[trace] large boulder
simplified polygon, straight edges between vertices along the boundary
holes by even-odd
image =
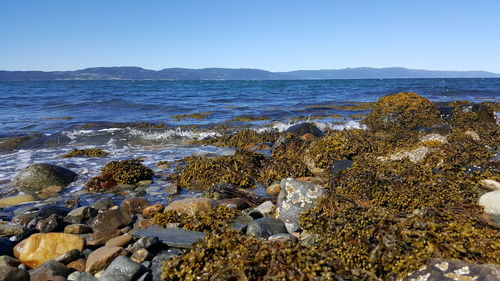
[[[33,164],[20,171],[12,182],[13,186],[21,188],[26,188],[30,190],[38,191],[44,188],[51,186],[58,186],[65,187],[75,180],[77,179],[77,174],[70,170],[56,165],[48,164]]]
[[[315,206],[317,200],[325,194],[325,190],[322,186],[316,185],[309,182],[289,178],[281,180],[281,190],[278,196],[277,203],[277,218],[284,222],[288,232],[295,232],[299,227],[299,217],[301,213]]]
[[[459,261],[440,259],[430,259],[427,263],[427,265],[403,279],[405,281],[415,281],[419,280],[436,281],[470,280],[481,281],[489,281],[500,280],[500,268],[498,265],[488,264],[473,264]]]

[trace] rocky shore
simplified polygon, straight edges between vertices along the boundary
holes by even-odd
[[[233,155],[212,157],[190,156],[177,161],[157,163],[172,172],[163,175],[171,184],[163,204],[153,204],[147,199],[145,189],[157,175],[138,159],[111,161],[102,168],[101,173],[85,183],[85,190],[102,197],[91,204],[83,204],[76,198],[64,206],[47,204],[35,209],[23,209],[0,223],[0,280],[71,280],[82,281],[155,280],[500,280],[500,128],[494,115],[499,104],[456,101],[438,105],[413,93],[398,93],[380,98],[363,122],[368,128],[339,131],[323,131],[308,122],[290,127],[286,132],[258,132],[249,130],[202,140],[195,144],[238,148]],[[51,198],[78,177],[72,170],[50,164],[34,164],[19,172],[10,185],[23,193],[19,195],[4,194],[0,200],[0,208],[8,208],[40,198]],[[103,157],[109,152],[97,149],[76,150],[62,157]],[[195,197],[171,200],[177,193],[190,190]],[[115,200],[106,194],[127,194],[125,200]]]

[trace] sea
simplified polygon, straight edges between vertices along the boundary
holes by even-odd
[[[363,104],[372,102],[389,93],[415,92],[435,102],[458,100],[500,102],[500,78],[482,79],[387,79],[275,81],[143,81],[125,80],[103,81],[44,81],[0,82],[0,197],[11,196],[17,192],[10,184],[15,175],[24,168],[33,163],[50,163],[69,168],[79,175],[78,179],[65,189],[59,197],[50,199],[52,203],[60,203],[78,196],[82,202],[89,203],[107,195],[88,194],[83,191],[84,185],[91,177],[98,175],[101,168],[109,161],[140,158],[159,175],[169,173],[155,165],[160,161],[174,161],[190,155],[213,156],[234,154],[235,149],[191,144],[192,140],[197,140],[247,128],[259,131],[283,131],[295,124],[302,122],[312,122],[324,130],[339,130],[364,127],[360,121],[369,111]],[[152,203],[164,203],[167,197],[163,189],[170,183],[161,176],[155,176],[153,183],[147,189],[146,197]],[[64,158],[60,156],[73,150],[94,147],[101,148],[111,153],[110,157],[96,158]],[[25,209],[47,202],[41,200],[23,204]],[[178,197],[194,195],[184,190]],[[17,211],[6,208],[0,212]]]

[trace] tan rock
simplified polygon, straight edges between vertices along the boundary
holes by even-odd
[[[175,201],[165,207],[164,212],[171,210],[190,215],[195,215],[201,213],[207,213],[213,210],[217,205],[216,201],[208,198],[188,198],[181,200]]]
[[[150,219],[144,219],[137,222],[134,226],[134,228],[147,228],[154,225],[154,219],[152,218]]]
[[[117,209],[112,209],[99,214],[94,219],[90,225],[93,228],[94,232],[98,232],[107,230],[114,229],[128,225],[132,220],[130,213],[126,210],[119,208],[115,208]]]
[[[133,237],[132,236],[128,234],[126,234],[112,238],[105,243],[105,246],[108,247],[123,247],[129,244]]]
[[[147,260],[150,260],[153,256],[151,253],[144,248],[140,248],[142,249],[138,249],[131,257],[131,261],[132,260],[138,263],[141,263]]]
[[[489,179],[485,179],[480,182],[480,183],[483,188],[493,191],[498,190],[500,190],[500,183],[494,180]]]
[[[279,183],[275,183],[277,184],[273,184],[266,188],[266,193],[270,195],[278,195],[281,190],[281,187]]]
[[[91,233],[92,232],[92,228],[85,224],[70,224],[72,225],[67,225],[64,229],[64,233],[75,234]]]
[[[84,272],[85,270],[86,264],[86,260],[82,258],[80,258],[68,264],[67,267],[70,268],[74,269],[80,272]]]
[[[103,245],[109,240],[112,238],[119,236],[121,233],[121,231],[117,229],[112,229],[108,230],[94,233],[87,237],[87,245],[94,246],[98,246]]]
[[[117,257],[121,255],[126,255],[126,250],[120,247],[101,247],[93,252],[89,255],[86,263],[86,267],[85,271],[94,274],[102,270],[105,270],[110,263]]]
[[[156,205],[152,205],[145,208],[144,209],[142,213],[142,215],[146,218],[150,218],[154,216],[155,214],[163,211],[164,207],[162,204],[154,204]]]
[[[142,214],[143,210],[148,206],[150,205],[148,201],[146,199],[142,198],[128,198],[123,200],[121,204],[121,208],[127,211],[131,214]]]
[[[1,199],[0,200],[0,207],[7,207],[21,204],[22,203],[34,201],[37,200],[31,195],[17,195],[15,196],[6,197]]]
[[[24,264],[32,268],[36,268],[45,262],[50,259],[54,259],[63,254],[73,249],[81,251],[83,250],[85,243],[83,239],[76,235],[63,233],[46,233],[42,234],[38,233],[39,234],[34,234],[17,244],[14,249],[16,257]]]

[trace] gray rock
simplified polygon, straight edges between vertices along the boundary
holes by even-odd
[[[247,225],[251,223],[254,220],[252,216],[246,215],[239,215],[235,220],[235,221],[230,224],[230,227],[235,230],[239,231],[243,231],[246,229]]]
[[[14,242],[5,237],[0,237],[0,255],[4,256],[5,255],[12,256],[13,249],[14,245]]]
[[[7,266],[0,266],[0,281],[30,281],[30,275],[25,271],[21,269],[15,268],[17,267]]]
[[[12,257],[6,255],[2,255],[1,257],[0,255],[0,266],[11,266],[15,267],[19,266],[20,263],[19,260],[16,259]]]
[[[152,280],[152,274],[149,272],[145,272],[142,276],[137,279],[137,281],[148,281]]]
[[[196,242],[204,238],[205,234],[202,232],[192,231],[186,230],[179,228],[166,228],[148,227],[150,228],[136,230],[131,233],[133,236],[140,237],[157,237],[161,241],[171,247],[185,248],[189,248]]]
[[[12,182],[12,186],[23,188],[27,188],[30,190],[38,191],[44,188],[51,186],[60,186],[65,187],[75,180],[77,179],[77,174],[70,170],[56,165],[48,164],[33,164],[20,171]]]
[[[95,232],[103,231],[111,229],[114,229],[128,225],[132,222],[132,218],[130,214],[126,211],[120,208],[117,209],[109,210],[99,214],[93,220],[89,225],[92,227]]]
[[[94,217],[98,215],[98,210],[91,207],[80,207],[75,209],[74,209],[69,212],[64,219],[65,222],[72,224],[77,224]]]
[[[274,210],[275,209],[275,205],[271,202],[273,201],[266,201],[264,202],[255,208],[255,210],[256,210],[262,214],[264,216],[270,215]]]
[[[325,135],[325,133],[312,123],[301,123],[290,127],[286,130],[286,132],[294,134],[298,136],[301,136],[309,133],[313,135],[317,138],[319,138]]]
[[[70,281],[74,281],[81,273],[82,272],[76,271],[68,275],[67,280]]]
[[[136,278],[141,276],[145,269],[142,265],[133,261],[127,257],[123,256],[119,256],[114,259],[112,263],[108,266],[99,280],[102,281],[131,281],[136,279]]]
[[[87,272],[82,272],[76,277],[75,281],[98,281],[93,275]]]
[[[164,261],[177,257],[183,254],[181,250],[173,248],[174,249],[169,249],[161,252],[153,258],[151,266],[152,276],[152,280],[155,281],[162,281],[161,276]]]
[[[66,277],[75,270],[73,269],[68,268],[63,264],[57,261],[53,260],[48,260],[48,261],[41,265],[41,266],[30,271],[30,274],[31,280],[49,280],[49,277],[54,276],[61,276]]]
[[[91,207],[100,211],[107,210],[111,208],[111,207],[115,205],[115,202],[110,198],[104,198],[94,203]]]
[[[281,190],[278,196],[277,203],[277,218],[287,224],[294,227],[287,229],[289,233],[296,231],[299,225],[299,217],[301,213],[315,206],[317,200],[325,194],[325,191],[323,187],[305,181],[301,181],[289,178],[281,180]]]
[[[55,258],[55,260],[64,264],[67,264],[71,262],[76,260],[81,257],[81,253],[80,251],[76,249],[72,249],[72,250],[66,252]]]
[[[456,261],[441,259],[430,259],[427,263],[427,265],[403,279],[405,281],[415,281],[419,280],[434,281],[445,281],[464,280],[487,281],[496,281],[500,280],[500,266],[491,264],[474,264]]]
[[[148,236],[146,237],[142,237],[137,240],[133,245],[129,247],[129,251],[132,253],[134,253],[138,250],[144,248],[144,249],[148,249],[154,245],[160,242],[157,236]]]
[[[337,175],[341,171],[351,168],[353,164],[353,161],[351,160],[338,160],[333,162],[332,169],[331,171],[333,175]]]
[[[252,221],[247,227],[246,234],[253,235],[257,237],[263,238],[267,238],[275,234],[282,233],[287,231],[284,224],[281,220],[273,218],[266,217],[262,218]]]
[[[46,205],[42,207],[38,210],[37,217],[42,218],[46,218],[54,214],[59,215],[63,217],[67,215],[71,210],[71,209],[66,207],[54,205]]]
[[[62,228],[63,218],[63,217],[56,214],[53,214],[48,217],[37,222],[35,229],[42,233],[54,232],[55,231]]]
[[[0,236],[11,236],[21,234],[24,232],[24,228],[22,226],[9,224],[0,224]]]
[[[298,242],[298,238],[295,236],[291,234],[287,233],[278,233],[280,234],[275,234],[269,237],[268,240],[273,241],[279,241],[286,242],[297,243]]]

